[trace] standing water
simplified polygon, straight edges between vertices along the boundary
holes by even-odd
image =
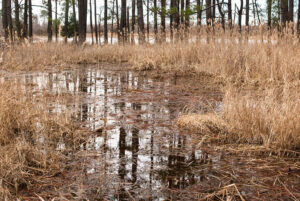
[[[80,68],[59,72],[39,72],[14,75],[6,74],[7,79],[16,79],[22,82],[26,90],[33,90],[38,93],[45,89],[50,93],[73,96],[72,100],[64,105],[53,102],[50,106],[50,111],[61,107],[65,107],[75,112],[76,119],[91,131],[90,139],[81,145],[79,154],[82,166],[71,178],[62,189],[63,192],[70,192],[73,197],[82,197],[92,200],[196,200],[218,190],[222,187],[234,183],[238,183],[242,178],[254,182],[262,175],[268,176],[264,170],[259,169],[264,161],[258,160],[252,163],[245,163],[240,157],[231,157],[211,147],[209,151],[198,143],[201,137],[190,132],[179,130],[176,125],[176,119],[183,112],[205,112],[209,109],[217,109],[221,99],[221,94],[214,90],[208,89],[203,85],[187,78],[166,78],[162,81],[135,72],[92,68]],[[251,189],[249,185],[241,185],[241,196],[260,199],[264,192],[267,195],[275,192],[271,189],[262,189],[261,194],[257,194],[256,189]],[[299,188],[297,178],[289,178],[288,182],[295,188]],[[58,148],[65,149],[67,145],[61,144]]]

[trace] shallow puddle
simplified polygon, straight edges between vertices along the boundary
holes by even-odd
[[[282,182],[292,192],[300,192],[299,161],[295,163],[294,173],[285,172],[284,161],[274,159],[277,163],[276,170],[269,170],[267,160],[259,159],[248,160],[241,157],[231,156],[221,151],[216,151],[213,146],[209,148],[202,148],[199,144],[200,136],[184,131],[179,131],[176,125],[176,119],[180,113],[191,112],[206,112],[210,110],[219,110],[221,106],[221,94],[217,91],[210,90],[202,83],[186,78],[167,78],[161,81],[133,72],[92,68],[81,68],[71,71],[35,73],[14,75],[10,74],[4,74],[1,79],[20,80],[25,90],[33,90],[37,93],[45,89],[52,94],[71,96],[70,101],[64,104],[52,102],[49,106],[49,112],[64,107],[76,112],[75,118],[91,130],[91,136],[87,143],[82,144],[78,155],[82,161],[81,175],[73,174],[72,181],[68,183],[60,190],[67,195],[69,191],[74,198],[85,198],[92,200],[197,200],[227,185],[236,183],[242,196],[254,200],[258,200],[272,196],[278,196],[284,200],[292,198],[290,194],[278,189]],[[282,172],[281,176],[271,189],[266,184],[272,185],[272,176],[276,175],[278,171]],[[67,149],[66,145],[62,142],[58,148]],[[264,183],[260,182],[261,177],[265,177]],[[256,187],[261,185],[259,192]]]

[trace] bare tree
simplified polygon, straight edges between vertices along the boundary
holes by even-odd
[[[166,28],[165,30],[166,26],[165,22],[166,10],[166,0],[161,0],[161,24],[162,40],[164,40],[165,42],[166,38]]]
[[[249,8],[250,10],[249,0],[246,0],[246,11],[245,24],[247,27],[247,31],[249,31]]]
[[[72,0],[73,15],[73,20],[74,24],[73,28],[74,32],[74,43],[77,43],[77,32],[76,25],[77,27],[76,15],[75,4],[75,0]]]
[[[117,28],[118,32],[117,30],[118,40],[119,43],[120,39],[120,32],[121,34],[120,30],[121,32],[120,27],[119,12],[119,8],[118,4],[119,6],[118,1],[120,0],[116,0],[116,12],[117,24]]]
[[[21,27],[19,17],[19,7],[20,9],[19,1],[17,0],[13,1],[15,2],[15,21],[17,33],[19,40],[21,37]]]
[[[136,6],[136,0],[132,0],[132,18],[131,23],[132,29],[131,27],[132,31],[131,29],[132,33],[132,43],[136,42],[134,40],[135,25],[136,23],[136,16],[135,12]],[[155,2],[157,1],[155,0],[154,0]]]
[[[114,24],[114,14],[115,0],[113,0],[113,6],[111,12],[111,17],[112,15],[111,20],[111,44],[113,44],[113,38]]]
[[[24,15],[23,30],[23,38],[27,38],[28,24],[28,0],[25,0],[24,3]],[[2,2],[3,4],[4,0]]]
[[[90,0],[90,24],[91,34],[92,40],[92,44],[94,44],[94,40],[93,33],[94,32],[93,29],[93,23],[92,18],[93,20],[92,9],[93,11],[92,6],[92,0]]]
[[[57,23],[58,17],[58,12],[57,14],[58,10],[58,0],[55,0],[55,34],[56,42],[58,42],[58,21]]]
[[[32,13],[32,0],[28,0],[29,2],[29,6],[28,4],[29,10],[29,42],[32,42],[33,40],[33,20],[32,16],[33,18]]]
[[[154,8],[153,6],[154,10],[154,31],[156,37],[158,32],[158,28],[157,13],[157,0],[154,0]]]
[[[232,4],[231,0],[228,0],[228,14],[229,28],[232,29]]]
[[[300,0],[298,2],[298,14],[297,19],[298,17],[297,22],[297,31],[299,36],[300,32]]]
[[[280,0],[281,17],[281,22],[285,27],[285,25],[288,20],[288,8],[289,10],[288,5],[288,0]]]
[[[66,31],[64,40],[65,42],[66,43],[67,43],[68,35],[67,31],[68,33],[68,25],[69,11],[69,0],[66,0],[65,15],[65,25],[64,23],[65,27],[65,31]]]
[[[7,0],[7,4],[6,2],[7,8],[6,7],[7,11],[7,17],[9,26],[9,30],[10,38],[12,41],[14,40],[13,35],[14,32],[13,29],[12,12],[11,5],[11,0]]]
[[[243,7],[243,0],[240,0],[240,8],[239,8],[236,6],[238,14],[238,18],[239,32],[243,31],[242,30],[242,21]]]
[[[97,18],[97,7],[96,0],[94,0],[94,14],[95,28],[95,32],[96,42],[98,45],[98,33]]]
[[[212,20],[211,17],[212,19],[211,4],[211,0],[206,0],[206,22],[207,26],[210,26],[212,22],[210,21]]]
[[[126,35],[127,37],[126,36],[128,43],[130,39],[129,35],[130,37],[130,19],[129,15],[130,15],[129,11],[129,7],[127,7],[126,22],[126,29],[127,27],[126,31]]]
[[[5,40],[8,41],[9,39],[8,23],[8,19],[7,4],[7,0],[2,0],[2,23],[4,32]]]
[[[147,39],[149,43],[150,26],[150,22],[149,13],[149,0],[147,0],[147,28],[146,26],[147,32]]]
[[[47,29],[48,35],[48,42],[51,42],[52,40],[52,5],[51,0],[48,0],[48,5],[47,3],[48,7],[48,25]]]
[[[219,13],[221,17],[221,22],[223,30],[225,31],[225,14],[222,8],[222,6],[224,2],[224,0],[222,0],[221,4],[219,0],[217,0],[217,4]]]
[[[216,2],[215,4],[216,0],[212,0],[212,24],[214,27],[216,15]]]
[[[182,25],[184,22],[185,13],[184,15],[185,6],[185,0],[181,0],[181,13],[180,16],[181,14],[180,20]]]
[[[144,21],[143,16],[143,0],[137,0],[138,17],[139,33],[139,43],[144,43],[145,39]]]
[[[271,27],[271,23],[272,15],[271,17],[272,11],[272,0],[267,0],[267,22],[269,30]],[[255,12],[254,13],[255,15]]]
[[[106,45],[108,42],[108,21],[107,23],[108,19],[108,4],[107,0],[104,0],[104,41]]]
[[[197,25],[200,26],[201,26],[202,16],[202,10],[203,0],[197,0]]]
[[[190,25],[190,0],[186,0],[186,6],[185,21],[185,25],[187,29]]]
[[[121,17],[120,28],[122,36],[122,39],[124,43],[126,40],[125,32],[126,26],[126,0],[122,0],[121,11]]]
[[[87,12],[87,0],[80,0],[79,2],[78,0],[79,17],[79,42],[81,43],[85,42],[86,38],[86,28]]]
[[[293,22],[294,16],[294,0],[289,0],[289,5],[288,16],[288,20],[291,22]]]

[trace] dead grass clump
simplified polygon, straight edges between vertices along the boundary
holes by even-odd
[[[204,134],[222,134],[220,139],[227,143],[249,145],[262,146],[269,150],[285,150],[296,151],[300,150],[300,97],[299,88],[294,85],[287,84],[278,88],[259,90],[261,91],[238,91],[233,88],[229,89],[226,93],[220,114],[200,114],[185,115],[180,117],[177,122],[179,127],[188,129],[194,132]]]
[[[230,127],[231,133],[236,133],[231,136],[231,141],[239,143],[245,143],[263,145],[269,148],[277,148],[295,150],[300,150],[300,94],[298,88],[284,86],[276,89],[264,90],[261,94],[252,92],[245,93],[229,91],[226,93],[224,101],[223,116],[225,120]]]
[[[208,114],[194,114],[184,115],[178,118],[177,125],[181,128],[187,129],[200,134],[226,134],[228,131],[226,123],[220,118],[214,114],[210,113]]]
[[[10,200],[19,196],[19,191],[25,189],[30,190],[31,186],[40,182],[46,177],[54,176],[63,170],[65,166],[63,162],[64,156],[57,148],[58,144],[61,140],[73,142],[78,134],[78,127],[72,123],[70,116],[66,113],[55,113],[49,114],[48,107],[42,96],[35,96],[30,92],[24,92],[18,83],[10,83],[2,82],[0,85],[0,199],[3,200],[7,199]]]

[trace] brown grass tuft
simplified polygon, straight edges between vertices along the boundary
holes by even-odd
[[[223,120],[212,113],[208,113],[210,114],[194,114],[184,115],[179,117],[177,123],[180,128],[187,129],[199,134],[226,134],[228,131],[226,123]]]
[[[5,81],[0,83],[0,200],[12,200],[19,196],[19,191],[25,189],[29,190],[33,184],[38,184],[43,178],[53,176],[61,172],[65,166],[63,162],[65,158],[61,151],[57,150],[57,146],[60,141],[74,145],[80,130],[78,126],[72,122],[71,117],[67,112],[49,114],[47,102],[42,94],[38,96],[22,90],[18,83],[10,83]]]

